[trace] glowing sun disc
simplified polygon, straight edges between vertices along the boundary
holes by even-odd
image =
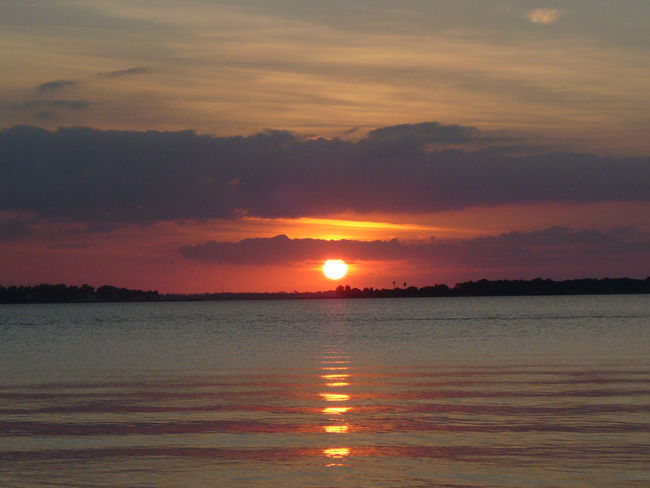
[[[348,268],[347,264],[343,260],[339,259],[331,259],[324,262],[322,269],[323,273],[328,279],[337,280],[343,278],[347,274]]]

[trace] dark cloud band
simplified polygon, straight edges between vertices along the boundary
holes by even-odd
[[[66,128],[53,131],[23,126],[0,131],[0,210],[29,211],[48,218],[111,222],[217,218],[232,218],[244,214],[266,217],[291,217],[348,212],[426,212],[475,206],[556,202],[650,201],[650,158],[609,158],[590,154],[525,152],[520,144],[517,154],[491,148],[458,150],[459,141],[477,142],[484,136],[476,129],[427,123],[381,129],[356,142],[323,139],[307,140],[289,132],[271,131],[244,137],[212,137],[190,132],[164,132],[104,131],[85,128]],[[86,107],[87,102],[47,102],[75,109]],[[454,144],[454,149],[431,149],[426,143]]]
[[[589,255],[592,260],[597,261],[608,255],[639,255],[650,259],[650,243],[646,236],[631,228],[622,228],[606,231],[552,227],[543,230],[524,232],[512,232],[491,236],[443,241],[435,239],[419,242],[406,242],[395,239],[384,241],[294,239],[281,235],[270,238],[250,238],[235,242],[220,242],[210,241],[203,244],[183,246],[180,250],[181,254],[188,259],[232,265],[268,265],[291,264],[314,260],[320,261],[334,257],[354,261],[389,261],[394,260],[443,264],[461,263],[465,265],[481,265],[492,264],[502,266],[518,264],[524,265],[541,260],[559,263],[574,259],[576,254]]]

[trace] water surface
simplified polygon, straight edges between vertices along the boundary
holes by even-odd
[[[650,310],[648,296],[449,298],[38,305],[7,305],[0,307],[0,486],[7,487],[333,487],[650,487]]]

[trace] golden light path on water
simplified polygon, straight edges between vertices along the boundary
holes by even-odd
[[[329,415],[341,415],[347,413],[350,409],[350,407],[325,407],[320,411],[324,414]]]
[[[325,391],[318,394],[324,401],[329,403],[333,402],[340,403],[352,401],[350,394],[342,391],[341,389],[350,386],[349,356],[343,354],[336,348],[331,348],[323,357],[321,364],[322,373],[319,377],[325,381],[324,386],[329,389],[337,389],[333,391]],[[324,405],[320,411],[326,417],[328,424],[323,426],[324,433],[340,435],[349,433],[351,427],[345,415],[350,412],[352,407],[346,406],[332,406]],[[342,467],[347,466],[344,461],[350,454],[350,447],[340,445],[323,449],[323,454],[328,460],[325,467]],[[334,374],[329,372],[338,371]]]

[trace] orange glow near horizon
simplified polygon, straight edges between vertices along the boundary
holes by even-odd
[[[330,240],[349,239],[384,239],[387,233],[391,236],[399,236],[406,238],[428,237],[432,234],[440,235],[452,234],[450,235],[464,234],[464,230],[451,227],[428,225],[422,222],[414,223],[394,223],[403,220],[404,216],[385,215],[378,214],[373,216],[383,220],[361,220],[362,215],[354,214],[326,217],[305,217],[294,219],[268,219],[256,217],[243,217],[240,222],[244,225],[268,226],[270,232],[286,233],[290,232],[292,238],[313,238]]]
[[[222,242],[235,242],[250,236],[271,236],[275,233],[285,233],[293,238],[318,237],[319,231],[314,224],[298,221],[285,225],[284,221],[268,219],[240,219],[223,226],[217,218],[202,222],[187,222],[184,226],[174,222],[159,222],[146,228],[135,225],[125,225],[98,236],[84,234],[81,224],[38,223],[38,231],[53,235],[47,247],[35,240],[16,240],[0,243],[0,254],[6,258],[0,263],[2,274],[0,280],[5,286],[54,282],[80,286],[85,283],[98,287],[105,284],[128,288],[157,290],[162,293],[188,293],[306,291],[323,291],[335,288],[338,283],[327,280],[320,271],[322,261],[313,260],[292,265],[280,264],[266,266],[213,263],[180,258],[173,253],[180,243],[199,243],[211,240]],[[634,226],[648,233],[650,226],[647,217],[650,203],[603,203],[598,204],[564,205],[556,204],[478,208],[413,215],[375,215],[376,219],[399,220],[424,224],[431,221],[447,228],[445,232],[415,231],[411,233],[354,227],[355,235],[342,234],[336,237],[354,238],[363,240],[399,238],[414,241],[427,239],[432,235],[443,238],[471,238],[481,235],[492,235],[516,228],[519,232],[556,225],[568,226],[580,217],[584,226]],[[460,263],[452,264],[433,260],[426,269],[407,260],[381,261],[359,260],[349,264],[349,285],[356,287],[392,288],[394,280],[420,286],[438,283],[452,284],[478,278],[499,279],[515,272],[522,278],[533,278],[544,272],[527,266],[501,270]],[[590,264],[577,264],[547,273],[549,278],[562,279],[589,274],[622,274],[637,275],[638,264],[631,264],[621,258],[620,262],[604,261],[601,271],[595,272]],[[147,242],[142,246],[133,247],[132,242]]]

